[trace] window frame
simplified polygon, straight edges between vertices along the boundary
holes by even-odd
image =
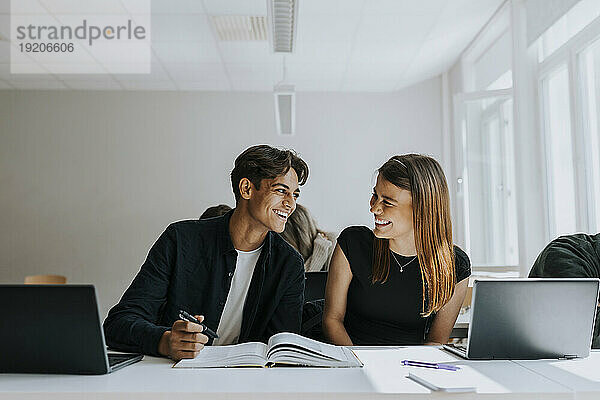
[[[544,196],[546,208],[546,243],[557,237],[552,192],[553,181],[551,174],[548,134],[550,134],[546,114],[548,108],[545,81],[551,74],[566,66],[569,86],[570,123],[572,142],[572,152],[575,192],[576,231],[589,232],[591,228],[597,228],[591,219],[598,210],[594,210],[594,201],[593,194],[587,182],[592,178],[587,170],[590,163],[586,148],[585,113],[581,99],[585,92],[584,79],[581,72],[580,55],[591,45],[600,38],[600,18],[598,18],[568,40],[553,53],[537,64],[536,73],[536,80],[538,99],[538,121],[540,129],[544,160],[543,166],[544,170],[545,190]]]
[[[470,222],[470,208],[468,195],[469,191],[469,177],[467,171],[467,157],[466,157],[468,145],[466,135],[466,127],[464,122],[466,114],[466,104],[471,101],[481,100],[489,98],[496,98],[497,101],[503,98],[512,100],[514,110],[514,91],[512,87],[506,89],[484,90],[478,91],[457,93],[453,96],[454,126],[455,138],[454,145],[455,162],[457,174],[456,205],[456,210],[458,218],[454,221],[460,223],[459,228],[461,233],[464,237],[465,251],[471,255]],[[473,263],[472,266],[474,272],[488,272],[501,273],[510,272],[512,273],[520,271],[520,265],[505,265],[477,264]]]

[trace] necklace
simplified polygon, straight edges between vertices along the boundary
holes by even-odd
[[[403,272],[403,268],[410,264],[411,263],[416,259],[417,259],[417,256],[415,256],[407,262],[405,264],[401,264],[396,257],[392,251],[390,250],[391,255],[399,266],[400,267],[400,271],[401,273]]]

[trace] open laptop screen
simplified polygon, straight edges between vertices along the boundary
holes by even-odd
[[[81,374],[105,374],[109,370],[94,285],[0,285],[0,308],[2,312],[2,328],[0,332],[0,372],[74,373]]]
[[[588,357],[590,350],[600,281],[596,279],[504,279],[500,280],[476,280],[474,284],[472,310],[467,350],[467,358],[472,359],[527,359]]]

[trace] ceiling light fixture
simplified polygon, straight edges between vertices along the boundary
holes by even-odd
[[[270,33],[269,38],[272,50],[276,53],[293,53],[296,40],[297,20],[298,0],[267,0],[268,14],[268,20]]]
[[[293,135],[295,132],[295,89],[294,85],[288,84],[285,83],[286,77],[286,69],[285,56],[283,62],[283,79],[278,83],[274,87],[275,115],[277,131],[279,135]]]
[[[226,15],[222,16],[212,16],[211,18],[217,34],[220,41],[263,41],[267,39],[267,24],[265,16],[235,16]]]

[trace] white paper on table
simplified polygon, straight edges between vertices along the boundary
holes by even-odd
[[[503,386],[468,366],[461,365],[459,370],[453,371],[438,369],[411,367],[408,373],[407,377],[424,386],[434,391],[453,392],[471,392],[480,391],[496,393],[506,392],[508,390]]]

